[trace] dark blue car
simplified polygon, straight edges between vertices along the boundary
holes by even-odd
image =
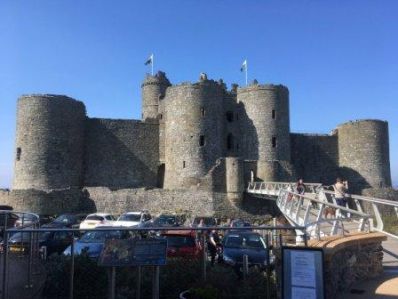
[[[232,266],[239,272],[238,275],[240,275],[240,269],[243,264],[243,259],[244,255],[248,255],[248,263],[249,267],[254,266],[259,266],[262,270],[267,264],[269,252],[264,241],[261,236],[257,233],[249,231],[231,231],[224,237],[223,242],[223,262],[228,265]]]
[[[94,230],[90,230],[85,233],[79,240],[75,241],[74,246],[74,254],[77,255],[84,253],[88,255],[89,257],[94,259],[99,258],[106,239],[126,239],[132,237],[131,232],[127,231],[118,230],[108,231]],[[71,255],[71,245],[64,250],[64,255]],[[104,226],[100,228],[105,228]]]

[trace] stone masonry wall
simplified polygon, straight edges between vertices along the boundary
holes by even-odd
[[[167,212],[185,212],[188,216],[203,215],[213,215],[219,218],[241,218],[260,223],[266,222],[271,218],[270,214],[275,211],[274,202],[261,199],[246,199],[238,206],[228,200],[226,193],[216,193],[198,190],[181,190],[147,189],[143,188],[131,189],[112,190],[102,187],[88,187],[83,190],[98,211],[119,214],[128,211],[134,211],[147,209],[154,215]]]
[[[87,119],[87,126],[85,160],[85,186],[106,186],[112,188],[140,187],[157,185],[157,179],[159,155],[159,125],[152,123],[145,123],[140,121],[128,120],[92,119]]]
[[[320,182],[326,185],[334,184],[338,171],[338,160],[337,137],[333,135],[298,134],[294,133],[290,134],[291,138],[291,153],[292,157],[291,162],[295,168],[297,177],[301,177],[308,182]]]
[[[336,298],[337,293],[349,290],[352,285],[356,282],[376,277],[380,275],[383,271],[382,261],[383,257],[382,246],[382,241],[386,240],[386,236],[379,233],[368,233],[366,234],[359,234],[345,237],[335,240],[313,241],[309,243],[310,246],[323,248],[324,252],[324,266],[325,278],[326,298]]]

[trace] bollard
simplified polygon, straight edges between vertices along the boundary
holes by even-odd
[[[248,273],[248,255],[244,254],[246,255],[243,255],[243,279],[246,280]]]

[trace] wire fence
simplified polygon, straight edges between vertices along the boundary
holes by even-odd
[[[92,230],[35,228],[29,227],[4,230],[4,239],[0,248],[2,254],[0,263],[1,289],[1,299],[13,298],[28,299],[38,298],[49,299],[83,298],[87,299],[116,298],[120,299],[137,298],[275,298],[279,292],[279,272],[281,246],[296,244],[296,231],[305,234],[305,227],[275,226],[262,226],[241,228],[217,227],[196,228],[188,227],[130,228],[115,227],[97,228]],[[101,266],[98,260],[105,241],[111,239],[146,240],[167,239],[167,255],[166,264],[161,266],[141,266],[107,267]],[[221,246],[214,247],[209,239],[219,236]],[[106,237],[96,239],[96,234]]]

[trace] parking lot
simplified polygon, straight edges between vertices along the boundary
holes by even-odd
[[[88,222],[99,221],[93,228],[78,228],[85,220],[81,216],[81,223],[57,225],[57,221],[44,224],[7,229],[8,240],[1,243],[2,254],[1,258],[2,298],[177,298],[182,294],[187,298],[209,293],[218,298],[272,298],[276,296],[278,282],[276,272],[278,252],[282,244],[295,242],[295,234],[291,227],[254,226],[249,222],[242,219],[235,219],[227,224],[210,217],[197,217],[189,220],[180,215],[165,214],[149,219],[147,211],[130,218],[122,217],[122,225],[115,216],[112,223],[101,223],[102,219],[91,219],[97,217],[85,217]],[[139,254],[146,256],[144,260],[153,258],[153,255],[143,255],[151,247],[145,247],[138,253],[138,243],[147,245],[157,240],[165,240],[164,263],[158,260],[153,264],[137,264]],[[101,258],[107,254],[111,259],[117,256],[117,265],[112,267],[101,265]],[[7,277],[3,277],[5,260]],[[111,242],[119,245],[110,247]],[[127,221],[137,221],[132,224]]]

